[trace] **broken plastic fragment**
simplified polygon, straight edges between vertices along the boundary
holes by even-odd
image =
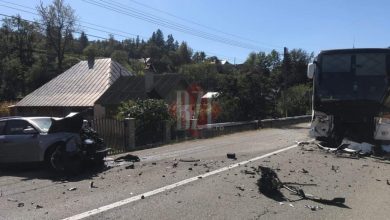
[[[227,158],[231,159],[235,159],[233,160],[237,159],[236,156],[236,154],[234,153],[227,153]]]

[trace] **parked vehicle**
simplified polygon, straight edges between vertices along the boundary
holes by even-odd
[[[105,145],[103,141],[92,128],[89,127],[81,114],[75,114],[64,118],[40,117],[12,117],[0,118],[0,163],[37,162],[45,162],[51,168],[58,171],[67,171],[74,172],[79,170],[85,162],[91,161],[95,163],[102,163],[109,149]]]
[[[343,138],[346,138],[360,142],[367,142],[390,141],[390,106],[389,91],[390,61],[390,49],[386,48],[384,49],[346,49],[322,51],[315,60],[314,62],[308,65],[308,77],[313,79],[313,112],[312,123],[310,132],[311,136],[321,140],[325,140],[334,145],[340,144]]]

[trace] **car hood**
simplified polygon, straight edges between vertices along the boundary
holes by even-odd
[[[47,133],[49,134],[53,133],[64,132],[75,133],[79,133],[81,130],[83,122],[83,118],[82,114],[76,114],[70,117],[66,117],[58,120],[52,118],[52,123]]]

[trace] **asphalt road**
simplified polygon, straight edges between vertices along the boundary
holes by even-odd
[[[135,164],[135,169],[126,169],[128,162],[122,163],[106,162],[110,167],[100,170],[89,171],[77,177],[67,178],[50,174],[38,168],[21,169],[17,168],[0,170],[0,219],[78,219],[82,217],[88,219],[272,219],[389,219],[390,195],[390,187],[387,183],[390,178],[389,164],[379,162],[372,158],[362,159],[337,158],[331,154],[323,152],[312,146],[285,148],[294,145],[296,141],[308,140],[306,123],[279,129],[268,129],[244,132],[210,139],[190,141],[134,152],[142,161]],[[271,167],[277,171],[279,177],[282,181],[315,184],[317,186],[300,186],[304,191],[325,198],[346,197],[345,207],[327,205],[305,200],[296,201],[297,197],[282,189],[283,197],[277,197],[261,194],[257,183],[260,175],[244,173],[260,165]],[[226,153],[236,153],[237,160],[226,159]],[[320,210],[312,211],[306,205],[319,206]],[[201,161],[191,162],[181,162],[193,159]],[[92,181],[94,186],[90,187]]]

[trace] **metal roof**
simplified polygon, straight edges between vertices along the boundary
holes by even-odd
[[[140,76],[122,77],[101,96],[96,102],[97,104],[110,105],[115,105],[119,104],[123,101],[130,100],[142,99],[151,98],[157,98],[152,96],[152,92],[160,98],[165,98],[170,92],[175,90],[181,86],[187,87],[188,85],[186,81],[178,74],[169,73],[171,74],[153,74],[154,82],[150,92],[147,91],[145,85],[145,76]]]
[[[88,61],[81,61],[66,71],[26,96],[21,101],[16,104],[16,107],[27,106],[46,106],[69,107],[86,107],[93,106],[96,100],[100,98],[109,87],[121,76],[129,76],[134,75],[129,72],[119,64],[109,58],[104,59],[96,59],[91,69],[89,66]]]
[[[145,88],[145,78],[142,76],[134,76],[130,77],[122,77],[99,98],[96,102],[97,104],[110,105],[116,105],[123,101],[129,100],[140,99],[144,99],[148,97],[147,92]]]

